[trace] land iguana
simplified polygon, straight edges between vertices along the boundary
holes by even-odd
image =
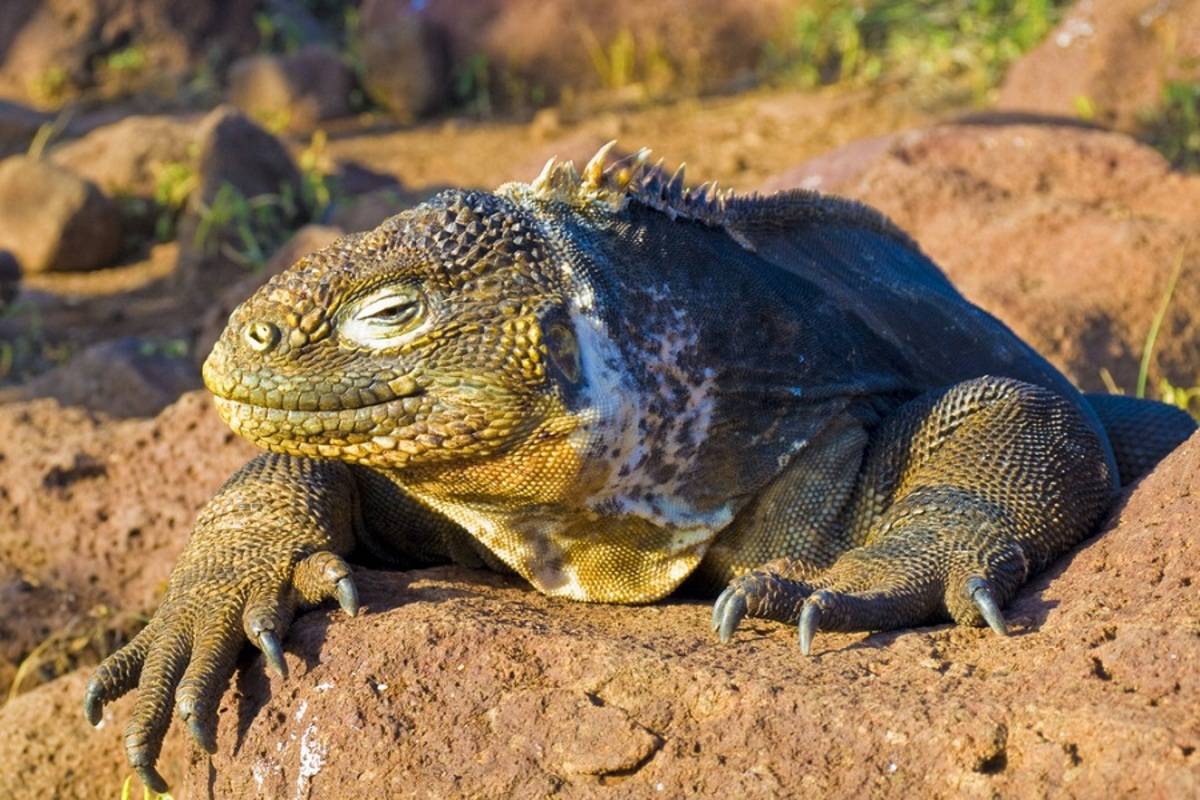
[[[100,664],[86,689],[85,716],[98,723],[103,705],[135,687],[141,689],[124,739],[129,762],[150,789],[167,789],[154,765],[174,707],[202,748],[215,751],[215,710],[246,638],[283,674],[281,642],[296,610],[333,598],[352,616],[360,607],[348,558],[412,566],[448,560],[514,572],[545,594],[595,602],[647,604],[684,584],[718,593],[711,624],[725,642],[747,616],[798,625],[800,650],[809,653],[815,631],[889,630],[944,620],[1007,632],[1001,610],[1029,577],[1095,530],[1119,490],[1186,438],[1196,425],[1177,408],[1129,398],[1085,396],[1004,325],[963,298],[911,238],[878,212],[857,203],[806,191],[742,197],[709,185],[692,188],[639,155],[609,162],[607,145],[582,171],[553,159],[531,184],[509,183],[493,192],[447,191],[365,233],[349,235],[279,274],[235,310],[202,370],[220,413],[234,430],[267,450],[232,476],[200,514],[157,612],[140,634]]]

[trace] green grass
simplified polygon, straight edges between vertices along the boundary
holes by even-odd
[[[1059,20],[1066,0],[871,0],[849,3],[832,0],[808,0],[797,7],[789,32],[769,48],[763,71],[810,86],[844,83],[904,85],[930,94],[964,94],[969,98],[981,102],[998,83],[1011,63],[1042,40]]]
[[[138,73],[147,67],[147,59],[144,49],[139,45],[134,45],[111,53],[103,60],[107,69],[116,72]]]
[[[279,193],[261,195],[248,198],[230,183],[223,183],[209,203],[200,205],[199,220],[193,242],[193,248],[212,255],[219,253],[233,262],[252,269],[261,268],[269,257],[295,230],[292,221],[298,218],[299,202],[290,186],[283,184]]]
[[[159,167],[156,179],[154,200],[159,209],[155,218],[154,231],[156,239],[161,242],[169,241],[175,237],[178,218],[199,182],[194,166],[187,162],[167,162]]]
[[[1169,81],[1164,86],[1159,110],[1142,118],[1141,137],[1161,152],[1176,169],[1193,172],[1200,171],[1200,81]]]
[[[1159,305],[1143,343],[1138,375],[1134,395],[1139,398],[1146,398],[1149,373],[1162,325],[1185,267],[1186,248],[1181,248],[1173,267]],[[1178,407],[1200,420],[1200,376],[1197,376],[1197,384],[1189,387],[1173,385],[1167,378],[1160,378],[1157,385],[1158,400]],[[1109,393],[1118,394],[1124,393],[1107,369],[1101,369],[1100,375]]]

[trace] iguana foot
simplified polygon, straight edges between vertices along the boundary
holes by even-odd
[[[758,570],[735,579],[714,604],[713,627],[727,643],[744,617],[768,619],[798,625],[800,648],[805,655],[809,654],[816,631],[868,631],[910,627],[948,618],[960,624],[979,626],[986,624],[1002,636],[1008,632],[1000,607],[1024,580],[1027,569],[1025,558],[1018,547],[988,534],[986,520],[976,519],[977,529],[966,525],[933,535],[923,530],[911,530],[886,541],[851,550],[831,568],[812,581],[800,581],[768,570]]]
[[[200,748],[215,752],[216,707],[231,677],[237,657],[247,638],[262,651],[267,665],[286,678],[287,669],[280,643],[292,620],[295,609],[334,600],[352,617],[359,610],[358,596],[348,564],[333,550],[348,551],[353,490],[343,465],[312,462],[264,454],[233,477],[199,516],[193,538],[171,577],[164,600],[151,621],[127,645],[105,659],[96,669],[85,691],[84,714],[93,725],[100,723],[104,705],[136,687],[140,691],[124,737],[128,762],[147,787],[161,794],[168,786],[154,766],[174,708]]]

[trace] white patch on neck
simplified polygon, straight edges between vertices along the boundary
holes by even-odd
[[[587,461],[602,460],[609,464],[609,481],[587,501],[588,508],[637,516],[658,526],[692,534],[704,531],[712,535],[730,523],[733,513],[728,505],[707,511],[699,511],[681,498],[696,451],[708,436],[714,409],[715,371],[706,368],[698,380],[679,365],[682,358],[698,348],[698,333],[682,309],[673,309],[657,340],[646,342],[641,355],[653,385],[639,388],[626,369],[622,355],[602,320],[579,303],[570,310],[581,354],[587,410],[580,415],[580,426],[570,441]],[[659,482],[645,472],[653,450],[656,462],[675,467],[671,478]],[[652,299],[663,302],[670,296],[666,287],[651,287],[648,292]],[[682,386],[686,393],[682,398],[671,389]]]

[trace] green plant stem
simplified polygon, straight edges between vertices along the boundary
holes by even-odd
[[[1150,364],[1158,334],[1183,269],[1186,245],[1180,250],[1159,307],[1153,319],[1143,347],[1136,388],[1135,396],[1144,399]]]

